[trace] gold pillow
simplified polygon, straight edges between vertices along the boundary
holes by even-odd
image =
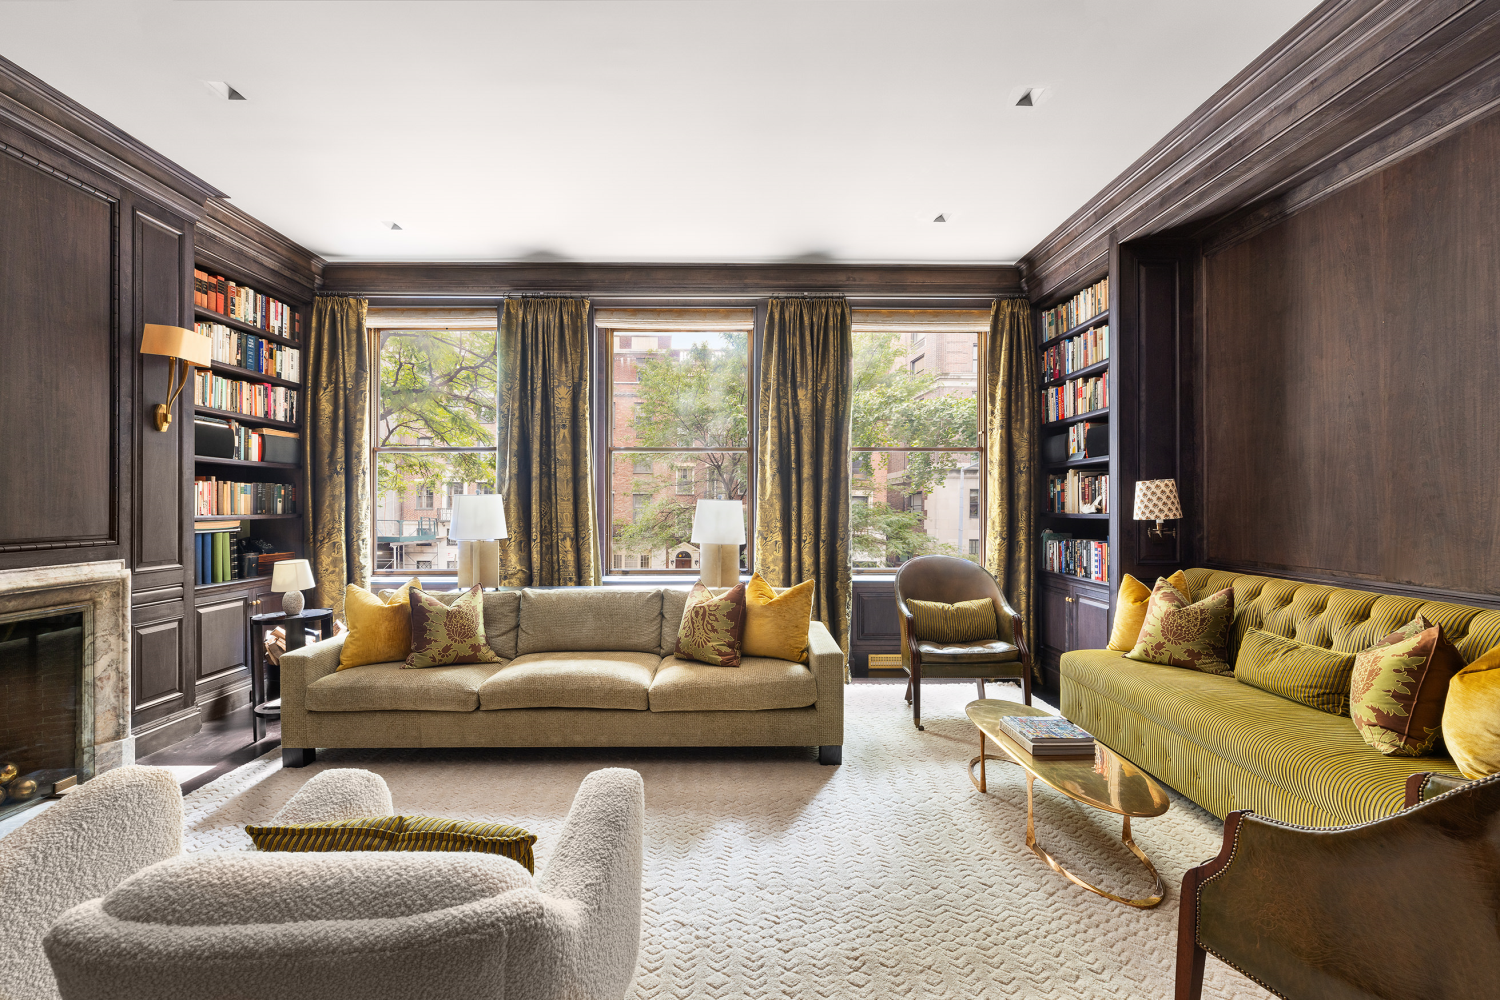
[[[1125,574],[1116,597],[1113,628],[1107,648],[1114,651],[1127,652],[1133,649],[1139,638],[1152,590],[1129,574]],[[1179,569],[1168,578],[1168,582],[1184,596],[1190,596],[1185,574]]]
[[[1500,771],[1500,646],[1496,646],[1464,668],[1451,679],[1442,716],[1441,728],[1446,748],[1465,777],[1477,779]]]
[[[906,602],[914,619],[916,636],[921,640],[942,643],[956,643],[999,638],[998,623],[993,600],[987,598],[949,604],[911,599]]]
[[[339,670],[368,664],[405,661],[411,650],[409,591],[422,589],[420,579],[412,578],[384,602],[370,591],[352,584],[346,586],[345,613],[348,629],[340,657]]]
[[[808,657],[808,638],[814,590],[814,581],[806,581],[790,588],[779,595],[757,572],[746,587],[746,609],[741,651],[743,656],[769,657],[798,662],[806,662]]]
[[[508,857],[534,872],[533,846],[537,837],[522,828],[509,825],[418,816],[392,816],[303,824],[280,824],[245,827],[258,850],[265,852],[434,851],[488,853]]]

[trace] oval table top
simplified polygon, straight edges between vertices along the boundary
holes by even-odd
[[[1096,740],[1094,758],[1035,758],[1006,734],[999,724],[999,719],[1006,716],[1049,716],[1054,714],[1036,707],[999,699],[981,699],[966,705],[967,716],[1004,754],[1036,778],[1065,795],[1091,806],[1128,817],[1155,817],[1167,812],[1171,802],[1164,791],[1145,771]]]

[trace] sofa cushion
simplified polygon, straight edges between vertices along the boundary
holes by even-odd
[[[522,592],[519,616],[518,655],[548,652],[618,651],[660,654],[662,634],[662,592],[658,589],[642,590],[608,587],[572,587],[552,589],[525,588]]]
[[[478,708],[480,687],[484,680],[502,668],[502,663],[469,664],[409,670],[401,663],[384,663],[329,674],[309,684],[306,689],[306,708],[316,712],[402,710],[468,712]]]
[[[413,578],[395,592],[384,592],[378,597],[367,590],[354,584],[346,585],[344,610],[348,630],[341,650],[338,671],[373,663],[389,662],[409,655],[411,644],[409,594],[412,589],[421,590],[420,578]]]
[[[699,581],[690,591],[681,622],[675,653],[676,657],[722,667],[738,667],[741,657],[740,645],[745,613],[745,589],[743,584],[737,585],[720,597],[715,596]]]
[[[483,593],[483,612],[486,641],[492,650],[504,660],[516,657],[518,618],[521,594],[518,590],[488,591]],[[448,605],[465,595],[465,591],[437,592],[427,591],[428,595]],[[384,601],[389,601],[399,591],[381,590],[378,596]]]
[[[676,648],[682,618],[685,612],[688,589],[667,588],[662,591],[663,602],[662,613],[660,654],[664,656],[672,656]]]
[[[1308,802],[1343,822],[1357,822],[1396,811],[1402,804],[1405,777],[1418,771],[1458,772],[1450,761],[1435,757],[1420,759],[1382,756],[1363,741],[1350,718],[1328,714],[1240,683],[1231,678],[1136,661],[1112,650],[1083,650],[1064,653],[1061,662],[1065,706],[1072,684],[1086,688],[1122,709],[1118,720],[1142,734],[1143,746],[1109,744],[1148,770],[1166,765],[1153,759],[1153,730],[1160,726],[1188,739],[1208,755],[1223,757],[1292,797]],[[1113,737],[1095,731],[1106,743]]]
[[[1138,640],[1149,602],[1152,590],[1130,574],[1124,574],[1116,595],[1115,608],[1115,617],[1110,639],[1107,645],[1108,649],[1124,652],[1130,651]],[[1178,570],[1167,578],[1172,587],[1186,596],[1190,596],[1188,583],[1182,571]]]
[[[1234,617],[1234,590],[1227,588],[1193,604],[1165,578],[1159,578],[1153,590],[1137,643],[1126,655],[1131,659],[1186,668],[1213,674],[1227,675],[1233,673],[1227,658]]]
[[[649,708],[655,712],[698,711],[751,711],[808,707],[817,701],[816,679],[806,665],[781,659],[743,656],[737,669],[728,670],[667,656],[662,661],[650,686]]]
[[[648,689],[661,657],[653,652],[562,652],[524,653],[487,679],[479,688],[479,707],[483,710],[534,708],[578,708],[648,710]]]
[[[424,668],[460,664],[499,662],[501,658],[489,647],[484,633],[482,588],[476,585],[450,604],[438,601],[415,590],[410,593],[411,623],[411,650],[404,664],[409,668]]]
[[[977,664],[1000,663],[1018,660],[1020,655],[1018,647],[1003,640],[992,638],[969,642],[946,643],[919,641],[918,648],[924,669],[928,664]]]
[[[759,573],[755,573],[747,586],[746,594],[747,604],[742,650],[746,656],[769,657],[806,662],[808,655],[808,638],[814,598],[814,582],[809,580],[784,589],[773,588]]]
[[[1284,638],[1260,629],[1251,629],[1246,634],[1234,665],[1234,677],[1240,682],[1334,715],[1348,715],[1350,683],[1355,657]]]
[[[1500,646],[1496,646],[1468,665],[1452,679],[1442,715],[1443,743],[1466,778],[1477,779],[1500,771]]]

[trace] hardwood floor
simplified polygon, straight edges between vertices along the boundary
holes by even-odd
[[[190,793],[215,778],[280,746],[280,720],[270,720],[267,725],[265,738],[253,743],[249,708],[245,707],[204,724],[200,732],[187,739],[137,760],[138,764],[169,767],[177,771],[184,795]]]

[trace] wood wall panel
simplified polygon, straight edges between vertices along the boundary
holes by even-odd
[[[134,354],[133,359],[138,366],[139,397],[136,404],[137,492],[134,570],[183,565],[182,547],[184,510],[181,498],[184,470],[182,437],[192,426],[191,388],[183,391],[174,410],[174,420],[165,433],[155,429],[154,406],[168,399],[172,362],[163,356]],[[136,321],[132,330],[136,348],[144,324],[187,325],[182,315],[184,293],[180,265],[184,240],[183,231],[143,213],[135,214]]]
[[[0,552],[55,547],[82,549],[79,559],[108,558],[95,549],[118,538],[112,413],[117,381],[114,357],[113,225],[116,206],[101,194],[0,152],[0,292],[0,465],[5,474],[7,502],[0,506]]]
[[[1492,429],[1500,319],[1500,119],[1489,118],[1204,261],[1205,308],[1201,346],[1202,530],[1206,561],[1214,565],[1376,581],[1473,594],[1500,594],[1500,505],[1492,485],[1500,471],[1500,437]]]
[[[181,665],[186,652],[182,624],[182,603],[137,609],[132,627],[132,699],[134,707],[134,724],[181,709],[183,693]]]

